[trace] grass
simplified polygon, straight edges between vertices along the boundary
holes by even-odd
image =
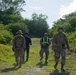
[[[50,48],[50,52],[48,62],[48,64],[44,64],[44,60],[43,58],[43,62],[41,65],[39,60],[40,58],[39,53],[40,49],[39,40],[41,40],[37,38],[33,39],[35,38],[32,39],[33,43],[33,44],[30,48],[30,54],[29,61],[24,64],[23,64],[21,68],[16,67],[13,65],[15,62],[14,56],[14,52],[11,50],[11,46],[5,45],[0,44],[0,75],[76,75],[76,74],[76,57],[73,53],[71,57],[71,55],[67,56],[67,60],[66,63],[65,68],[67,72],[65,73],[55,73],[51,72],[55,69],[53,68],[54,62],[53,53],[51,49],[51,46]],[[58,69],[59,71],[60,69],[60,64],[59,62]],[[71,72],[74,71],[75,71],[75,72]],[[36,44],[38,45],[35,45]]]

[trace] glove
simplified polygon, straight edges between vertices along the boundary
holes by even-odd
[[[13,47],[12,50],[13,51],[15,51]]]

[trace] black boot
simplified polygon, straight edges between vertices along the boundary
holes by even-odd
[[[61,64],[61,72],[65,72],[64,68],[63,70],[64,65],[65,64]]]
[[[25,60],[28,61],[28,58]]]
[[[45,64],[48,64],[48,62],[49,61],[45,60]]]

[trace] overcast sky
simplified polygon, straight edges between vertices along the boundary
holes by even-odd
[[[32,15],[34,12],[38,14],[39,14],[43,13],[41,14],[46,15],[48,16],[48,20],[47,21],[50,28],[51,28],[54,21],[58,21],[56,20],[58,19],[64,15],[72,12],[76,11],[76,0],[25,0],[26,2],[26,6],[25,4],[24,8],[26,11],[27,12],[22,12],[21,15],[25,18],[31,19]]]

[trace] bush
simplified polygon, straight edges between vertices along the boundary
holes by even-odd
[[[4,29],[5,28],[3,24],[0,24],[0,31]]]
[[[22,30],[23,33],[28,32],[27,24],[26,26],[25,23],[21,22],[16,22],[18,23],[12,23],[6,26],[6,29],[10,31],[15,35],[17,34],[15,33],[19,30]]]
[[[4,44],[9,43],[10,43],[13,38],[13,36],[10,32],[6,30],[2,30],[0,33],[0,43]]]
[[[0,33],[0,43],[6,43],[6,41],[2,33]]]
[[[66,34],[68,35],[68,37],[71,48],[72,51],[75,52],[76,52],[76,31],[74,32]]]

